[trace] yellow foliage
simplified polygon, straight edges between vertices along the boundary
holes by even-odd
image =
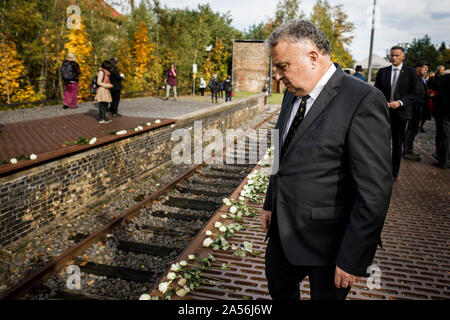
[[[156,44],[150,42],[148,34],[149,29],[145,22],[141,22],[136,29],[133,43],[132,44],[131,53],[127,47],[131,47],[125,42],[123,43],[119,52],[119,68],[127,75],[127,79],[124,85],[127,91],[140,91],[144,90],[155,89],[158,87],[162,73],[162,68],[160,60],[156,53]]]
[[[80,22],[80,28],[76,29],[76,28],[70,30],[66,37],[69,41],[64,44],[64,48],[67,53],[73,53],[76,58],[76,62],[79,64],[81,73],[79,79],[79,85],[78,98],[81,100],[87,100],[90,95],[89,87],[92,75],[89,63],[91,59],[91,55],[93,48],[91,43],[85,30],[84,24]],[[63,51],[62,54],[66,54]]]
[[[3,104],[7,102],[7,94],[6,77],[8,80],[8,86],[11,103],[18,102],[31,102],[40,100],[45,98],[45,96],[35,92],[32,86],[30,85],[26,76],[25,68],[22,61],[18,57],[17,51],[14,42],[6,41],[4,45],[0,42],[0,100]],[[5,68],[5,63],[6,61],[7,72]]]

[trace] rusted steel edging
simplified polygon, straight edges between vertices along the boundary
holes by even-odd
[[[72,155],[103,146],[107,144],[125,139],[145,132],[152,131],[156,129],[176,123],[176,120],[172,119],[161,120],[160,124],[152,124],[151,126],[138,131],[130,131],[123,135],[114,135],[102,137],[99,137],[96,143],[92,145],[87,144],[83,145],[76,145],[68,146],[56,151],[52,151],[42,154],[35,160],[24,160],[16,164],[7,164],[0,167],[0,178],[5,177],[35,166],[67,156]]]

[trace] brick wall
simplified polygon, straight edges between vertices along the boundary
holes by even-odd
[[[263,42],[240,42],[236,40],[233,45],[233,90],[255,92],[261,92],[265,83],[269,84],[268,77],[269,77],[270,61],[270,55]]]
[[[225,137],[226,128],[237,128],[263,110],[264,95],[259,95],[204,109],[184,116],[174,125],[163,127],[92,149],[87,151],[50,162],[0,179],[0,246],[5,246],[33,232],[41,229],[60,217],[78,212],[88,205],[100,201],[135,179],[146,175],[159,166],[171,160],[171,151],[174,144],[171,140],[172,133],[175,129],[194,127],[194,121],[202,121],[203,131],[213,128],[221,131]]]

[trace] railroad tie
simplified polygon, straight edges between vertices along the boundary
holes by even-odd
[[[156,256],[169,256],[173,251],[180,250],[177,248],[173,248],[169,247],[152,245],[141,243],[121,240],[117,248],[122,251],[132,252],[138,254],[144,254]]]
[[[123,280],[139,282],[151,282],[154,274],[153,272],[149,271],[140,270],[124,267],[113,266],[89,262],[81,267],[80,265],[80,270],[85,273],[92,274],[100,276],[105,276],[109,278],[119,278]]]

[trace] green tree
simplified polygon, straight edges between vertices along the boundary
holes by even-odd
[[[299,10],[301,2],[297,0],[279,0],[275,14],[274,20],[272,28],[275,29],[279,26],[291,19],[299,19],[304,18],[304,13]]]
[[[430,68],[433,69],[437,66],[438,62],[439,54],[435,47],[431,42],[431,38],[426,34],[423,38],[419,39],[414,39],[411,44],[407,51],[407,59],[406,63],[413,66],[419,61],[424,60],[430,64]]]
[[[301,19],[305,18],[304,12],[300,10],[301,1],[295,0],[279,0],[277,4],[277,8],[274,14],[274,18],[267,18],[266,21],[256,24],[250,26],[249,30],[244,32],[244,37],[247,39],[258,39],[263,40],[267,38],[275,29],[284,23],[291,19]]]
[[[327,37],[330,42],[332,51],[332,60],[340,64],[344,68],[353,66],[354,61],[349,51],[346,46],[350,46],[353,38],[352,33],[354,29],[354,24],[348,21],[347,22],[348,16],[344,11],[342,5],[331,6],[327,0],[318,0],[313,9],[310,19]]]

